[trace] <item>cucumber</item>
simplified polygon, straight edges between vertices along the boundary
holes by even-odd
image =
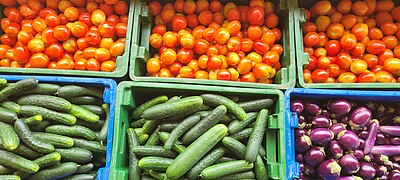
[[[76,117],[72,115],[58,112],[45,108],[37,106],[28,105],[24,105],[22,106],[21,107],[21,112],[20,114],[24,116],[33,116],[38,114],[42,115],[44,119],[58,122],[64,124],[68,125],[72,125],[75,124],[76,120]]]
[[[99,115],[99,116],[104,114],[105,113],[103,108],[101,106],[89,104],[90,105],[81,105],[79,106],[97,115]]]
[[[146,134],[151,134],[157,127],[161,122],[162,121],[156,120],[147,120],[143,126],[143,133]]]
[[[109,118],[110,109],[108,104],[104,104],[103,103],[102,108],[106,115],[106,119],[105,122],[102,127],[100,131],[98,137],[97,135],[97,140],[102,142],[106,141],[108,134],[109,119],[110,117]]]
[[[56,84],[39,83],[35,88],[28,90],[16,93],[11,96],[16,97],[20,97],[26,95],[34,94],[49,95],[55,95],[57,91],[61,86]]]
[[[142,134],[138,137],[140,145],[144,145],[147,141],[149,137],[149,135],[147,134]]]
[[[52,153],[45,155],[39,158],[32,161],[38,165],[40,169],[43,169],[50,166],[55,165],[55,164],[60,162],[61,158],[61,155],[57,152],[52,152]],[[14,175],[17,175],[23,179],[25,179],[31,174],[29,173],[28,173],[20,171],[16,171],[15,173],[14,171]]]
[[[148,176],[142,175],[141,180],[157,180],[153,178]]]
[[[170,98],[164,103],[168,103],[181,99],[181,96],[174,96]]]
[[[2,165],[0,165],[0,175],[11,174],[16,170],[14,170],[12,169]]]
[[[212,106],[225,105],[229,113],[233,114],[238,120],[244,120],[246,117],[246,112],[236,103],[228,98],[225,97],[220,95],[212,94],[204,94],[200,96],[203,98],[205,104],[207,104]]]
[[[145,144],[145,146],[155,146],[159,144],[160,140],[158,136],[158,135],[160,128],[161,127],[157,127],[153,132]]]
[[[171,150],[166,150],[161,146],[136,146],[130,149],[130,151],[131,151],[137,155],[143,157],[152,156],[156,156],[170,158],[175,158],[177,155],[177,153]]]
[[[172,148],[174,143],[187,131],[194,126],[200,121],[200,116],[195,114],[186,118],[180,123],[178,125],[175,129],[172,130],[171,134],[169,134],[168,138],[165,143],[164,146],[165,149],[170,149]]]
[[[31,105],[38,106],[54,110],[58,111],[67,112],[71,107],[71,103],[68,101],[62,98],[54,96],[46,95],[29,95],[21,97],[16,102],[20,105]]]
[[[98,105],[101,100],[98,98],[91,96],[79,96],[77,97],[67,98],[71,103],[79,105],[92,104]]]
[[[234,120],[235,120],[235,117],[234,116],[230,114],[228,114],[224,115],[224,116],[220,121],[220,123],[227,125]]]
[[[52,167],[47,169],[41,170],[31,176],[30,175],[30,179],[40,180],[43,179],[57,179],[66,177],[73,174],[77,171],[79,165],[73,162],[66,162]]]
[[[37,124],[31,127],[30,126],[31,131],[42,132],[51,124],[50,121],[49,121],[43,120],[45,121],[40,122]]]
[[[226,126],[222,124],[218,124],[213,127],[207,131],[192,143],[187,149],[177,156],[171,165],[167,169],[166,174],[169,179],[177,179],[181,177],[186,173],[206,154],[226,135],[228,130]]]
[[[56,94],[61,97],[65,98],[69,98],[74,97],[88,95],[94,96],[102,99],[103,97],[103,90],[101,90],[98,88],[89,88],[73,85],[65,85],[67,86],[63,86],[58,89]]]
[[[138,128],[143,126],[147,120],[143,118],[141,118],[141,119],[133,121],[130,125],[131,128]]]
[[[84,121],[90,122],[93,123],[98,122],[96,121],[100,120],[100,116],[99,116],[84,108],[76,105],[72,104],[71,108],[68,111],[69,114],[73,115],[78,118]]]
[[[20,140],[17,134],[14,130],[14,129],[11,125],[1,122],[0,123],[0,138],[2,142],[2,146],[7,150],[12,151],[16,149],[20,144]]]
[[[164,119],[162,120],[166,122],[175,121],[180,121],[190,115],[191,115],[196,112],[203,111],[207,111],[211,108],[209,106],[202,104],[202,105],[195,107],[192,111],[188,111],[184,112],[183,113],[176,116],[172,116]]]
[[[166,173],[162,173],[155,171],[151,170],[149,171],[150,175],[151,176],[156,179],[159,180],[163,180],[167,179],[167,177]]]
[[[143,129],[144,128],[135,128],[134,130],[137,136],[139,136],[143,134],[144,134]]]
[[[38,82],[36,79],[32,78],[26,78],[28,79],[21,80],[11,85],[6,87],[0,91],[0,102],[4,100],[10,96],[16,93],[22,92],[28,90],[36,88],[38,84]]]
[[[251,133],[253,129],[254,128],[245,128],[234,134],[231,134],[230,137],[235,138],[237,140],[242,140],[247,139],[249,138]]]
[[[230,157],[222,157],[218,159],[214,164],[217,164],[230,161],[236,160],[238,160]]]
[[[0,121],[8,123],[14,123],[17,118],[18,120],[18,117],[16,113],[15,112],[8,109],[7,109],[0,107]]]
[[[0,107],[7,109],[14,112],[18,114],[20,113],[20,107],[21,109],[20,105],[12,101],[7,100],[3,100],[5,101],[0,102]]]
[[[25,158],[32,160],[37,158],[41,156],[41,154],[36,151],[33,150],[27,146],[22,143],[20,143],[20,145],[13,151],[12,152]],[[2,147],[1,149],[6,150],[6,149]]]
[[[0,78],[0,89],[4,88],[11,84],[12,83],[7,83],[7,80],[3,78]]]
[[[40,140],[34,137],[25,122],[21,120],[17,120],[14,124],[14,128],[16,132],[21,139],[22,143],[23,142],[29,147],[41,153],[50,153],[54,151],[54,146],[51,144]]]
[[[161,171],[165,171],[168,167],[173,161],[173,159],[161,157],[152,156],[146,157],[145,157],[139,160],[138,165],[141,169],[150,170]]]
[[[163,131],[170,132],[179,125],[179,123],[171,122],[164,122],[160,124],[160,130]]]
[[[134,109],[134,110],[131,116],[132,119],[138,119],[142,116],[144,111],[151,107],[156,105],[159,104],[166,102],[168,99],[168,97],[164,95],[163,96],[159,96],[155,98],[150,100]],[[144,118],[147,119],[149,118]]]
[[[138,159],[134,152],[131,151],[134,147],[139,146],[139,140],[135,132],[132,128],[129,128],[126,130],[128,143],[129,162],[128,175],[130,180],[136,179],[140,179],[141,170],[138,165]]]
[[[56,134],[39,132],[34,132],[32,133],[34,137],[42,141],[47,142],[51,144],[56,147],[63,148],[68,148],[72,147],[74,143],[73,139],[69,137]]]
[[[90,163],[83,165],[79,166],[77,172],[76,170],[75,174],[83,174],[88,173],[93,170],[94,166],[92,163]]]
[[[176,140],[172,147],[172,151],[173,150],[176,152],[181,153],[186,150],[186,147],[181,144],[181,142],[177,141]],[[159,132],[159,134],[158,134],[161,141],[165,143],[168,138],[170,135],[169,133],[165,132]]]
[[[187,177],[190,179],[197,179],[202,171],[209,166],[210,166],[226,153],[227,150],[225,148],[221,147],[215,149],[202,158],[187,174]]]
[[[267,170],[262,158],[260,157],[262,156],[258,155],[254,163],[255,168],[254,169],[254,170],[256,174],[256,178],[260,180],[265,180],[269,179],[267,177]]]
[[[190,96],[192,97],[188,97],[177,100],[166,104],[164,103],[155,105],[147,109],[143,112],[143,118],[148,119],[155,120],[159,120],[179,115],[185,113],[189,112],[193,113],[196,108],[197,107],[202,105],[203,103],[203,99],[199,96]]]
[[[21,118],[21,120],[25,122],[28,126],[33,126],[38,124],[43,121],[43,117],[39,114],[37,115],[35,115],[31,117],[25,118]]]
[[[244,172],[236,173],[225,176],[224,175],[224,180],[235,180],[242,179],[240,180],[249,179],[256,179],[255,173],[252,171],[248,171]]]
[[[265,109],[269,108],[274,104],[274,100],[272,99],[257,99],[259,100],[255,100],[243,102],[238,103],[239,106],[246,112],[257,112],[261,110],[261,109]]]
[[[221,118],[226,114],[227,110],[227,108],[223,105],[219,105],[221,106],[216,107],[211,113],[196,124],[187,132],[185,134],[182,138],[182,142],[185,144],[190,144],[205,132],[220,121]]]
[[[86,121],[80,120],[78,119],[76,123],[76,125],[78,125],[86,127],[94,131],[100,131],[103,126],[105,122],[105,120],[100,120],[95,123],[91,123]]]
[[[0,150],[0,164],[1,164],[14,169],[30,173],[34,173],[38,171],[39,170],[39,166],[35,163],[34,162],[29,160],[10,152],[2,150]]]
[[[234,134],[238,132],[244,128],[249,124],[254,121],[257,117],[257,112],[246,113],[246,117],[243,121],[235,120],[230,123],[228,127],[229,131],[230,134]]]
[[[199,115],[201,119],[207,116],[211,113],[211,111],[205,110],[203,111],[199,111],[193,114],[198,115]]]
[[[258,114],[257,118],[255,122],[255,125],[251,134],[248,141],[245,154],[245,160],[249,162],[254,162],[256,159],[260,149],[266,129],[266,125],[268,116],[268,110],[264,109],[262,109]]]
[[[0,179],[3,180],[20,180],[21,178],[19,176],[15,175],[0,175]]]
[[[62,179],[60,180],[95,180],[96,178],[96,176],[92,174],[75,174],[77,175],[72,175]]]
[[[93,140],[96,138],[96,134],[90,129],[83,126],[75,125],[71,126],[61,125],[50,125],[52,126],[48,126],[45,130],[45,132],[55,134],[68,136],[73,137],[81,137],[89,140]]]
[[[87,163],[91,161],[93,156],[91,151],[81,148],[71,148],[67,149],[55,149],[55,151],[61,154],[61,157],[63,161],[70,161],[82,164],[83,163]]]
[[[90,141],[83,139],[72,138],[74,139],[74,147],[77,147],[86,149],[94,153],[100,154],[102,155],[106,153],[106,146],[101,145],[100,142],[96,141]]]
[[[224,176],[236,173],[248,171],[252,169],[253,169],[254,165],[253,163],[248,163],[244,160],[234,160],[236,161],[232,161],[214,165],[208,167],[204,169],[201,173],[200,177],[204,179],[214,179],[224,177]]]

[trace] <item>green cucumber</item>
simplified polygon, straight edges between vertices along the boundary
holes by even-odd
[[[68,136],[73,137],[81,137],[89,140],[93,140],[96,138],[96,134],[90,129],[83,126],[77,125],[70,126],[62,125],[50,125],[52,126],[48,126],[45,130],[45,132],[55,134]]]
[[[56,134],[50,133],[36,132],[34,132],[32,133],[34,137],[42,141],[47,142],[51,144],[56,147],[63,148],[68,148],[72,147],[74,143],[73,139],[69,137]]]
[[[21,118],[21,120],[25,122],[28,126],[33,126],[38,124],[43,121],[43,117],[39,114],[37,115],[35,115],[31,117],[25,118]]]
[[[63,180],[95,180],[96,178],[96,176],[92,174],[75,174],[77,175],[73,175],[60,179]]]
[[[29,128],[24,121],[20,120],[16,120],[14,124],[14,128],[16,132],[21,139],[21,141],[25,143],[27,146],[41,153],[50,153],[54,151],[54,146],[51,144],[40,140],[34,137],[31,132]]]
[[[81,148],[70,148],[66,149],[55,149],[55,151],[61,154],[61,157],[63,161],[70,161],[82,164],[85,163],[87,163],[91,161],[93,156],[91,151]]]
[[[90,163],[83,165],[79,166],[77,172],[76,170],[75,174],[83,174],[88,173],[94,169],[94,165],[91,163]]]
[[[243,102],[238,103],[239,106],[246,112],[257,112],[261,110],[261,109],[265,109],[269,108],[274,104],[274,100],[272,99],[257,99],[259,100],[255,100]]]
[[[181,153],[186,150],[186,147],[185,146],[180,143],[182,142],[176,141],[175,142],[172,147],[172,151],[173,150],[176,152]],[[165,143],[169,137],[170,135],[169,133],[165,132],[159,132],[159,134],[158,134],[161,141]]]
[[[42,155],[38,152],[33,150],[27,146],[22,143],[13,151],[12,152],[25,158],[32,160],[37,158],[41,156]],[[1,147],[1,149],[6,150],[5,148]]]
[[[238,160],[230,157],[222,157],[218,159],[217,160],[214,164],[217,164],[230,161],[236,160]]]
[[[28,105],[25,105],[21,106],[21,112],[20,114],[24,116],[33,116],[38,114],[42,115],[44,119],[59,122],[67,125],[71,125],[75,124],[76,120],[76,117],[72,115],[58,112],[45,108],[37,106]]]
[[[169,103],[180,99],[183,97],[180,96],[174,96],[170,98],[164,103]]]
[[[159,120],[179,115],[185,113],[189,112],[193,113],[196,108],[197,107],[202,105],[203,103],[203,99],[199,96],[190,96],[192,97],[188,97],[177,100],[166,104],[167,103],[159,104],[155,105],[147,109],[143,112],[143,118],[148,119],[155,120]]]
[[[69,176],[73,174],[77,171],[79,165],[73,162],[66,162],[52,167],[47,169],[41,170],[31,176],[30,175],[30,179],[40,180],[43,179],[56,179],[63,178]]]
[[[162,121],[156,120],[147,120],[143,126],[143,133],[146,134],[151,134],[157,127],[161,122]]]
[[[34,173],[38,171],[39,170],[39,166],[35,163],[34,162],[17,155],[16,155],[13,153],[6,151],[0,150],[0,164],[1,164],[14,169],[30,173]]]
[[[129,128],[126,130],[128,143],[129,162],[128,175],[130,180],[136,179],[140,179],[141,171],[141,170],[138,165],[138,161],[139,161],[135,153],[130,149],[134,149],[133,148],[140,145],[139,142],[139,140],[135,132],[132,128]]]
[[[36,88],[38,84],[38,82],[36,79],[32,78],[26,78],[28,79],[21,80],[11,85],[6,87],[0,91],[0,102],[4,100],[10,96],[16,93],[22,92],[28,90]]]
[[[172,130],[171,134],[169,134],[168,138],[165,143],[164,146],[165,149],[170,149],[172,148],[174,143],[186,132],[191,128],[197,124],[200,120],[200,116],[195,114],[186,118],[180,123],[178,125],[175,129]]]
[[[147,120],[143,118],[141,118],[141,119],[133,121],[130,125],[131,128],[139,128],[143,126]]]
[[[269,179],[267,177],[267,170],[262,158],[260,155],[258,155],[254,163],[255,168],[254,169],[254,170],[256,174],[257,179],[261,180],[265,180]]]
[[[96,141],[89,141],[89,140],[73,138],[74,140],[74,147],[77,147],[86,149],[92,151],[93,153],[102,154],[102,155],[106,153],[106,146],[100,144],[100,142]]]
[[[205,132],[213,126],[217,124],[220,120],[226,113],[227,112],[227,108],[223,105],[221,105],[212,110],[211,113],[196,124],[189,130],[188,130],[182,138],[182,142],[185,144],[189,144],[191,143],[199,137]]]
[[[157,172],[157,171],[150,170],[149,173],[151,174],[149,175],[158,180],[163,180],[167,179],[167,177],[166,173]]]
[[[158,133],[160,129],[160,127],[157,127],[150,136],[146,143],[145,142],[145,146],[155,146],[159,144],[160,140],[158,136]]]
[[[42,120],[44,121],[40,122],[37,124],[31,127],[30,126],[31,131],[39,132],[43,132],[45,129],[46,128],[51,124],[50,121]]]
[[[226,97],[220,95],[212,94],[204,94],[200,96],[203,98],[205,104],[207,104],[212,106],[225,105],[229,113],[233,114],[238,120],[244,120],[246,117],[246,113],[238,104]]]
[[[0,175],[11,174],[15,171],[16,170],[14,170],[11,168],[5,167],[7,166],[0,165]]]
[[[0,123],[0,138],[2,142],[2,146],[7,150],[12,151],[16,149],[20,144],[20,139],[12,126],[8,124],[1,122]]]
[[[89,104],[93,104],[98,105],[100,100],[98,100],[100,99],[92,96],[79,96],[77,97],[67,98],[68,100],[69,101],[74,104],[80,105]]]
[[[90,105],[80,105],[80,107],[84,108],[89,111],[100,116],[101,115],[103,115],[105,113],[103,108],[101,106],[89,104]]]
[[[236,161],[232,161],[213,165],[206,168],[202,171],[200,177],[204,179],[215,179],[223,177],[227,175],[233,174],[236,173],[248,171],[252,169],[253,169],[254,165],[253,163],[248,163],[244,160],[234,160]]]
[[[255,127],[254,125],[253,130],[250,136],[247,144],[245,156],[245,160],[249,162],[254,162],[256,159],[259,152],[264,135],[266,131],[266,126],[268,115],[268,110],[264,109],[262,109],[258,114],[257,118],[255,122]]]
[[[211,108],[208,106],[203,104],[201,105],[196,107],[190,111],[186,111],[181,114],[180,114],[176,116],[172,116],[164,119],[162,120],[166,122],[175,121],[180,121],[188,116],[193,114],[194,113],[201,111],[207,111]]]
[[[220,121],[220,123],[227,125],[234,120],[235,120],[235,117],[234,116],[230,114],[228,114],[224,115],[224,116]]]
[[[242,121],[236,120],[232,121],[228,126],[229,132],[230,134],[234,134],[238,132],[244,128],[249,124],[254,121],[257,117],[257,112],[246,113],[246,118]]]
[[[139,180],[157,180],[153,178],[148,176],[142,175],[141,179]]]
[[[0,107],[7,109],[14,112],[18,114],[20,113],[20,105],[12,101],[7,100],[3,100],[5,101],[0,102]]]
[[[187,177],[190,179],[197,179],[202,171],[209,166],[210,166],[225,154],[227,150],[225,148],[221,147],[220,147],[218,148],[217,148],[212,151],[205,156],[192,168],[190,170],[187,174]]]
[[[137,155],[140,156],[144,157],[151,156],[157,156],[169,158],[175,158],[177,155],[177,153],[171,150],[166,150],[161,146],[136,146],[130,149],[130,151],[131,151]]]
[[[254,172],[252,171],[245,171],[247,172],[243,172],[231,174],[223,177],[224,179],[225,180],[235,180],[242,179],[240,180],[248,179],[246,180],[252,179],[256,179],[256,176]]]
[[[164,122],[160,124],[160,130],[163,131],[170,132],[179,125],[179,123],[173,122]]]
[[[103,98],[103,90],[101,90],[97,88],[89,88],[73,85],[67,85],[60,87],[57,91],[57,95],[64,98],[68,98],[80,96],[89,95],[94,96],[99,98]]]
[[[14,111],[0,107],[0,121],[8,123],[14,123],[17,118],[18,120],[18,117],[16,113]]]
[[[139,136],[143,134],[144,134],[143,129],[144,128],[135,128],[134,130],[137,136]]]
[[[67,112],[82,120],[93,123],[98,122],[96,121],[100,120],[100,116],[99,116],[84,108],[77,105],[72,104],[71,108]]]
[[[206,154],[226,135],[228,130],[226,126],[222,124],[219,124],[214,126],[198,138],[189,146],[188,146],[186,150],[177,156],[171,165],[167,168],[166,174],[169,179],[177,179],[181,177],[186,173]]]
[[[91,123],[86,121],[80,120],[78,119],[76,123],[76,125],[78,125],[86,127],[94,131],[100,131],[103,126],[105,122],[105,120],[101,120],[101,119],[95,123]]]
[[[68,101],[62,98],[54,96],[46,95],[29,95],[21,97],[16,102],[20,105],[31,105],[38,106],[54,110],[58,111],[67,112],[71,107],[71,103]]]
[[[0,78],[0,89],[4,88],[11,84],[12,83],[7,83],[7,80],[3,78]]]
[[[242,140],[247,139],[249,138],[251,133],[253,129],[254,128],[245,128],[234,134],[232,134],[229,136],[238,140]]]
[[[15,175],[0,175],[0,179],[3,180],[20,180],[21,178],[19,176]]]
[[[138,165],[141,169],[150,170],[161,171],[165,171],[168,167],[173,161],[173,159],[161,157],[151,156],[147,157],[145,157],[139,160]]]
[[[144,111],[153,106],[166,102],[168,99],[168,97],[164,95],[163,96],[159,96],[150,100],[143,104],[135,108],[131,116],[132,119],[138,119],[142,116]],[[147,117],[146,119],[148,119]]]
[[[41,170],[42,169],[43,169],[50,166],[55,165],[55,164],[60,162],[61,158],[61,155],[57,152],[51,152],[53,153],[48,154],[34,160],[33,162],[37,164]],[[15,173],[14,171],[14,175],[17,175],[23,179],[25,179],[31,174],[29,173],[28,173],[20,171],[16,171]]]
[[[26,95],[34,94],[49,95],[55,95],[57,91],[61,86],[56,84],[39,83],[35,88],[28,90],[16,93],[11,96],[16,97],[20,97]]]
[[[147,134],[140,134],[142,135],[138,135],[140,136],[138,137],[140,145],[144,145],[147,141],[149,137],[149,135]]]
[[[106,115],[106,119],[100,131],[98,137],[97,135],[97,140],[102,142],[106,141],[108,134],[109,119],[110,113],[110,109],[108,104],[102,104],[102,105],[101,109],[102,108]]]

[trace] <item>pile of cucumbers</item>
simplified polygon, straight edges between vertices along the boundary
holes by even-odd
[[[265,143],[264,139],[269,115],[268,109],[274,104],[274,99],[260,99],[240,102],[238,97],[227,97],[215,94],[203,94],[198,96],[189,96],[185,97],[175,96],[169,98],[165,95],[154,98],[142,104],[133,110],[130,120],[130,126],[127,130],[127,137],[129,153],[129,179],[133,180],[144,179],[222,179],[226,180],[233,179],[268,179],[265,163],[266,149],[261,145]]]
[[[4,79],[0,79],[0,179],[33,179],[37,180],[46,179],[74,179],[78,180],[95,179],[98,168],[105,166],[106,143],[108,127],[109,104],[103,103],[103,91],[99,88],[70,85],[61,86],[56,84],[39,83],[35,78],[28,78],[11,84]]]

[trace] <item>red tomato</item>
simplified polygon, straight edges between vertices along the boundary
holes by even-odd
[[[305,35],[307,36],[304,36],[304,40],[303,40],[305,45],[309,47],[311,47],[316,46],[319,42],[319,35],[315,32],[310,32]]]
[[[371,40],[371,42],[370,40],[366,46],[366,51],[371,54],[380,54],[384,52],[386,48],[386,47],[385,43],[379,40]]]
[[[241,74],[246,74],[250,72],[252,70],[253,66],[253,60],[252,62],[249,58],[245,57],[246,58],[242,58],[239,62],[237,66],[237,68],[236,68],[240,75]]]
[[[349,69],[350,66],[352,62],[352,58],[349,54],[345,53],[339,53],[337,56],[337,60],[336,64],[338,64],[341,69]]]
[[[172,23],[172,27],[174,31],[178,31],[184,29],[186,29],[187,25],[187,22],[185,16],[181,15],[175,15],[173,18]]]
[[[128,13],[129,6],[125,1],[121,0],[122,1],[118,1],[114,6],[114,10],[116,14],[120,15],[124,15]]]
[[[340,74],[340,67],[336,64],[329,64],[328,70],[329,76],[329,77],[333,77],[334,78],[339,76]]]
[[[253,46],[254,51],[262,55],[266,53],[270,48],[268,44],[265,41],[258,39],[254,41]]]
[[[324,69],[317,69],[312,72],[311,77],[312,81],[316,83],[323,83],[327,81],[325,80],[327,80],[329,76],[328,72]]]
[[[30,51],[29,50],[26,46],[21,43],[17,43],[14,49],[13,56],[15,61],[16,61],[21,64],[27,63],[28,62],[31,55]]]
[[[78,18],[78,21],[85,23],[88,27],[91,27],[93,24],[91,20],[91,15],[89,13],[83,12],[85,13],[81,13]]]
[[[177,53],[177,57],[178,61],[182,63],[182,64],[186,64],[192,60],[194,56],[194,53],[192,49],[181,48]]]
[[[3,34],[0,39],[1,39],[1,42],[6,45],[12,46],[17,42],[17,38],[15,37],[11,37],[7,34]]]
[[[89,59],[86,63],[86,69],[90,71],[97,71],[101,70],[101,65],[96,59],[93,58]]]
[[[125,23],[118,23],[118,25],[117,23],[115,27],[116,29],[116,35],[119,37],[126,37],[127,28],[127,24]]]
[[[212,70],[214,70],[218,69],[222,66],[223,62],[223,60],[219,57],[216,55],[212,55],[211,58],[208,59],[207,63],[207,67]]]
[[[247,19],[251,25],[261,26],[264,22],[264,14],[265,16],[264,9],[261,7],[256,6],[254,7],[250,7],[250,8],[246,15]]]
[[[105,23],[101,23],[98,27],[99,32],[100,34],[103,38],[112,37],[116,32],[116,28],[114,23],[104,22]]]
[[[95,30],[89,30],[86,34],[85,36],[86,40],[89,45],[97,45],[99,44],[101,40],[101,36],[99,32]]]
[[[357,83],[375,83],[376,81],[376,77],[375,73],[368,71],[363,72],[365,73],[360,74],[357,78]]]
[[[54,59],[53,60],[62,58],[64,54],[64,49],[61,45],[57,43],[54,43],[46,47],[45,52],[46,55],[50,57],[50,59]]]
[[[13,7],[6,7],[4,10],[4,12],[6,16],[11,22],[20,23],[23,19],[23,17],[17,8]]]
[[[54,38],[60,41],[64,41],[70,38],[71,32],[69,28],[67,26],[63,25],[61,25],[54,27],[53,31],[54,37]]]
[[[17,37],[18,34],[21,29],[21,26],[19,24],[12,22],[4,29],[4,34],[5,32],[8,36],[13,37]]]
[[[45,68],[49,65],[50,61],[49,57],[46,55],[42,53],[35,53],[37,54],[33,54],[30,58],[29,63],[32,68]]]
[[[341,47],[339,41],[335,40],[331,40],[329,41],[325,44],[325,48],[326,50],[328,55],[333,56],[337,55],[341,50]]]
[[[346,34],[344,35],[343,35],[340,41],[341,46],[344,50],[351,51],[354,47],[355,49],[355,47],[357,43],[357,39],[355,35],[351,34]]]

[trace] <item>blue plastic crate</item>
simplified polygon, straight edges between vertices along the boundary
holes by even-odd
[[[105,103],[109,103],[110,107],[107,142],[106,159],[106,167],[100,168],[97,174],[97,180],[108,180],[109,174],[109,170],[111,162],[112,148],[113,141],[114,121],[115,104],[117,83],[113,79],[93,78],[79,78],[71,77],[49,76],[30,76],[8,75],[0,75],[0,78],[3,78],[10,82],[17,81],[28,78],[36,78],[40,83],[42,82],[59,84],[68,85],[66,84],[75,85],[97,85],[104,86],[103,99]]]
[[[299,163],[295,162],[294,129],[298,127],[298,123],[297,114],[290,111],[290,103],[292,98],[317,99],[324,99],[339,98],[349,100],[375,101],[386,102],[400,102],[400,91],[370,91],[348,90],[336,90],[314,89],[306,89],[296,88],[294,89],[288,89],[285,93],[285,114],[286,124],[285,131],[287,135],[286,143],[287,143],[286,149],[287,155],[287,175],[288,179],[299,178],[300,172]]]

